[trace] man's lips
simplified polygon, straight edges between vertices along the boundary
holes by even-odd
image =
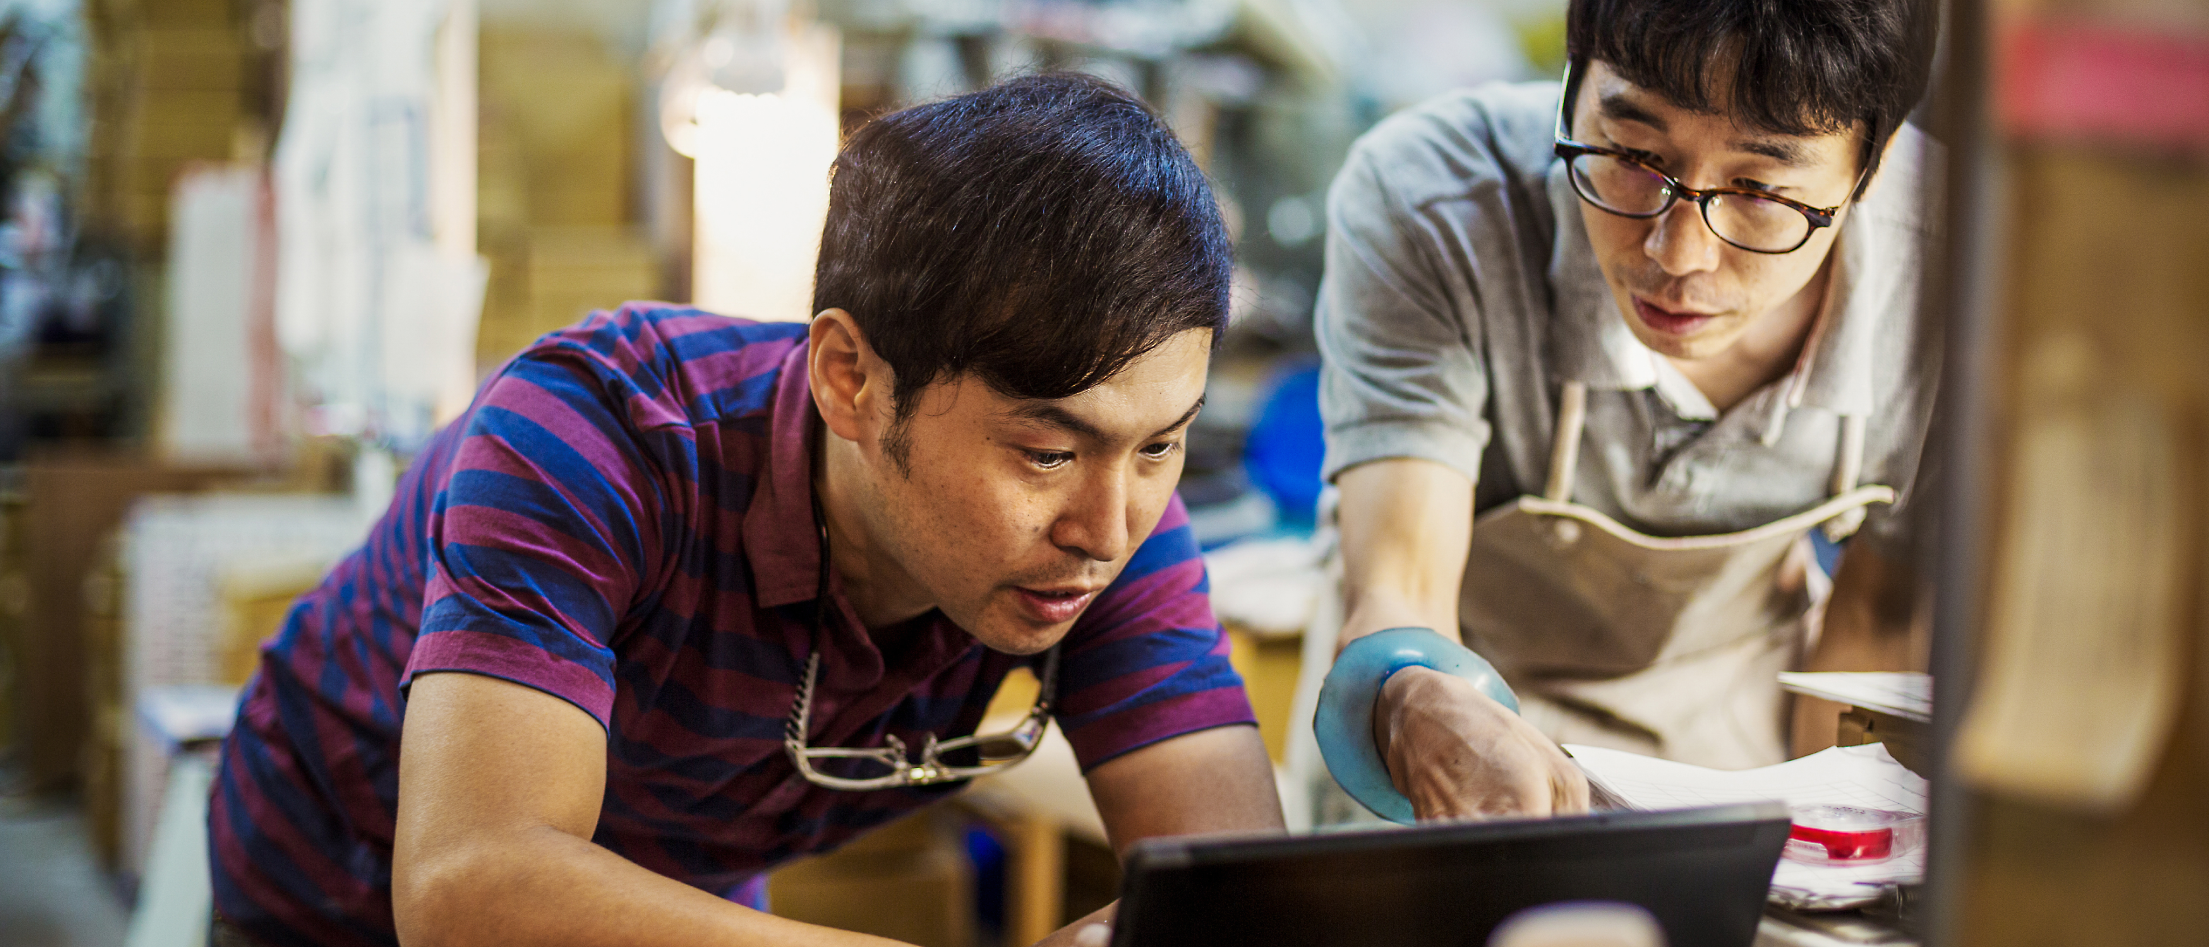
[[[1713,314],[1688,311],[1676,311],[1664,309],[1636,296],[1633,301],[1637,317],[1652,330],[1669,335],[1684,335],[1691,334],[1714,318]]]
[[[1015,586],[1014,590],[1023,607],[1030,617],[1044,624],[1059,624],[1075,619],[1102,589],[1078,586],[1065,586],[1040,589]]]

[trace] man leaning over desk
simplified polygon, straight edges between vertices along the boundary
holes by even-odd
[[[1462,678],[1416,666],[1387,677],[1373,705],[1373,734],[1390,783],[1422,818],[1584,810],[1588,787],[1557,741],[1604,745],[1725,769],[1778,763],[1790,750],[1779,670],[1900,670],[1912,665],[1907,506],[1923,491],[1919,469],[1940,358],[1937,324],[1919,314],[1919,263],[1927,238],[1920,183],[1935,171],[1926,141],[1903,120],[1924,92],[1932,43],[1930,4],[1915,0],[1571,0],[1565,82],[1482,88],[1445,96],[1388,119],[1358,143],[1331,191],[1326,269],[1317,312],[1330,476],[1338,486],[1345,613],[1338,647],[1398,626],[1437,629],[1493,663],[1521,700],[1518,715]],[[1818,634],[1805,534],[1849,537]],[[1801,705],[1794,709],[1792,748],[1802,752],[1832,741],[1833,709]]]
[[[811,325],[751,323],[692,310],[633,305],[543,338],[508,364],[413,463],[370,540],[297,605],[264,656],[227,745],[210,814],[217,945],[859,945],[886,942],[764,914],[764,872],[955,793],[968,777],[1031,752],[1048,714],[1065,728],[1114,845],[1156,835],[1281,825],[1271,769],[1206,597],[1203,566],[1174,489],[1229,296],[1228,239],[1203,176],[1161,123],[1129,95],[1087,77],[1040,76],[888,115],[853,133],[836,161]],[[1044,682],[1034,714],[1016,731],[969,740],[1006,672],[1025,664]]]

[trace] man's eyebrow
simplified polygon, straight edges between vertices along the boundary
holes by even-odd
[[[1806,163],[1807,157],[1803,148],[1794,141],[1784,138],[1749,138],[1733,141],[1730,146],[1736,151],[1767,157],[1790,167],[1801,167]]]
[[[1668,131],[1668,126],[1664,120],[1628,97],[1625,93],[1613,91],[1602,95],[1599,100],[1599,111],[1604,117],[1617,121],[1632,121],[1647,125],[1660,132]]]
[[[1739,139],[1729,143],[1732,150],[1769,158],[1789,167],[1803,167],[1808,161],[1807,154],[1801,145],[1790,139],[1782,137],[1756,137]],[[1615,121],[1631,121],[1646,125],[1660,132],[1670,131],[1665,120],[1635,101],[1622,90],[1604,93],[1599,100],[1599,111],[1605,117]]]
[[[1105,435],[1099,428],[1052,402],[1028,402],[1015,407],[1009,412],[1013,418],[1039,422],[1061,428],[1079,436],[1094,440],[1104,439]]]
[[[1052,402],[1034,402],[1023,404],[1011,410],[1010,414],[1015,418],[1043,423],[1064,429],[1078,436],[1094,440],[1107,440],[1106,433],[1088,421]],[[1205,404],[1206,398],[1201,396],[1178,419],[1151,435],[1155,437],[1176,429],[1190,422]]]
[[[1154,433],[1153,437],[1159,436],[1179,428],[1193,420],[1205,404],[1207,399],[1207,395],[1201,395],[1182,416],[1170,424]]]

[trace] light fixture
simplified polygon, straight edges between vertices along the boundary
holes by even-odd
[[[671,148],[694,159],[694,218],[693,303],[705,309],[763,320],[802,320],[810,316],[812,272],[827,206],[828,176],[839,138],[840,39],[834,28],[794,14],[785,0],[731,0],[709,10],[699,35],[670,66],[661,91],[661,128]]]

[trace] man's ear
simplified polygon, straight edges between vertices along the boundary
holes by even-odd
[[[861,443],[890,398],[893,386],[889,367],[870,348],[861,329],[847,311],[833,308],[821,312],[810,322],[808,361],[811,394],[827,428],[840,438]]]

